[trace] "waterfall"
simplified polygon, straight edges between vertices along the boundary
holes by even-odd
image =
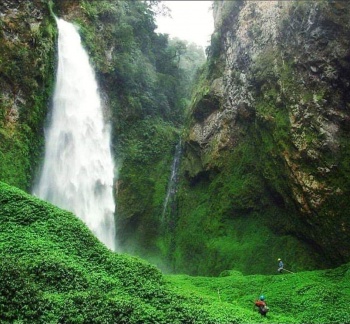
[[[170,178],[168,184],[167,192],[165,200],[163,205],[162,220],[164,221],[165,217],[169,204],[169,202],[173,202],[174,197],[175,197],[178,178],[178,171],[181,154],[182,153],[181,146],[181,139],[180,142],[176,145],[174,158],[173,160]]]
[[[89,63],[89,58],[82,46],[79,34],[73,25],[61,19],[56,19],[59,33],[58,42],[58,66],[50,124],[45,131],[45,156],[42,172],[33,193],[43,199],[72,212],[77,216],[87,225],[100,241],[112,250],[115,250],[115,224],[114,217],[115,205],[113,193],[114,166],[110,146],[110,128],[104,124],[101,101],[93,69]]]

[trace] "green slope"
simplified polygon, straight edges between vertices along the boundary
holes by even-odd
[[[243,276],[239,271],[226,271],[221,274],[226,276],[212,278],[204,277],[193,277],[185,275],[168,276],[168,284],[176,291],[180,292],[184,295],[200,298],[215,307],[220,318],[224,318],[225,314],[235,313],[239,323],[306,323],[310,324],[331,323],[350,323],[350,264],[346,264],[336,269],[302,272],[293,274],[259,275]],[[253,303],[261,294],[265,295],[270,311],[264,319],[257,312]],[[231,323],[228,319],[227,323]]]
[[[261,321],[274,323],[278,322],[293,323],[305,322],[312,323],[330,322],[339,323],[350,321],[348,301],[350,294],[350,271],[347,265],[334,270],[299,273],[295,275],[265,276],[243,276],[237,272],[226,272],[230,276],[215,278],[180,276],[165,276],[153,266],[137,258],[113,253],[103,246],[91,233],[83,223],[72,214],[57,208],[8,185],[0,182],[0,256],[1,260],[0,273],[0,323],[205,323],[256,323]],[[252,308],[252,302],[261,290],[267,295],[271,311],[266,319],[262,319]],[[322,300],[327,300],[327,307],[323,307]]]
[[[0,226],[1,230],[0,251],[1,262],[0,279],[0,320],[10,322],[17,320],[26,322],[61,323],[112,323],[179,322],[184,319],[191,321],[204,316],[194,308],[189,307],[186,300],[167,291],[164,285],[161,273],[154,267],[139,259],[113,253],[103,246],[90,232],[85,225],[72,214],[54,207],[20,191],[0,183]]]

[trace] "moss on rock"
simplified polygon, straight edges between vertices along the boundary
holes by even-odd
[[[0,161],[0,180],[4,181],[23,189],[29,190],[40,161],[41,153],[43,149],[43,127],[53,86],[55,61],[54,62],[56,32],[54,22],[47,4],[43,3],[5,1],[0,7],[1,16],[0,33],[1,44],[0,49],[0,87],[1,91],[0,104],[0,150],[2,157]]]

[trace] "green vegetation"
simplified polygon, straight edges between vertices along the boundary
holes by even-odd
[[[113,323],[259,323],[263,322],[284,323],[344,323],[349,321],[348,300],[350,293],[350,264],[331,270],[264,276],[260,275],[244,276],[236,271],[225,271],[218,278],[179,276],[164,276],[153,266],[137,258],[111,252],[98,241],[81,221],[72,214],[57,208],[8,185],[0,182],[0,229],[2,234],[0,241],[0,320],[5,323]],[[270,311],[265,320],[253,309],[253,301],[262,293],[266,295]]]
[[[154,20],[155,12],[152,4],[140,1],[101,2],[81,1],[82,12],[73,19],[80,27],[83,42],[88,50],[98,76],[101,87],[108,97],[108,106],[113,138],[113,149],[118,170],[117,218],[120,244],[125,251],[149,259],[159,255],[162,243],[156,243],[160,236],[159,222],[166,193],[175,147],[178,142],[184,121],[185,111],[190,99],[192,86],[197,70],[205,60],[203,50],[197,46],[177,39],[170,40],[168,35],[156,34]],[[62,6],[61,11],[70,11]]]
[[[40,25],[31,15],[34,4],[25,2],[20,9],[20,20],[11,21],[5,14],[1,26],[3,39],[13,28],[20,37],[21,43],[14,42],[15,37],[6,39],[0,49],[0,85],[1,91],[0,114],[0,180],[28,191],[42,158],[44,121],[47,114],[54,81],[54,57],[56,30],[53,14],[64,18],[78,26],[84,46],[88,51],[98,79],[105,104],[105,116],[112,128],[113,150],[119,174],[117,204],[121,244],[130,252],[140,255],[159,251],[154,242],[159,234],[157,226],[166,192],[175,146],[178,142],[184,120],[184,114],[190,98],[192,83],[198,68],[206,59],[201,48],[178,39],[170,40],[168,36],[155,34],[155,2],[131,1],[82,1],[50,1],[37,7],[44,19]],[[28,22],[31,26],[30,31],[25,30]]]
[[[190,139],[191,123],[202,122],[215,110],[223,110],[222,99],[211,92],[212,81],[223,76],[224,63],[223,44],[227,31],[236,21],[242,1],[228,1],[223,9],[223,17],[208,49],[209,61],[197,72],[204,60],[203,51],[194,45],[156,33],[154,2],[132,1],[82,1],[21,2],[17,15],[2,15],[0,24],[0,180],[28,191],[42,156],[43,128],[54,79],[54,56],[56,32],[52,12],[77,24],[97,75],[102,95],[106,100],[105,115],[113,130],[113,150],[119,176],[116,183],[117,197],[118,238],[124,251],[146,258],[169,272],[207,275],[232,274],[222,278],[166,277],[166,283],[159,270],[138,259],[109,253],[74,217],[4,185],[0,189],[2,234],[1,245],[2,267],[1,306],[2,320],[10,322],[133,322],[254,323],[262,320],[248,305],[258,295],[259,287],[263,287],[273,308],[266,321],[289,323],[347,322],[344,300],[350,294],[345,280],[349,278],[348,266],[316,272],[298,272],[332,266],[344,262],[347,248],[338,244],[348,240],[349,188],[350,160],[348,122],[345,111],[348,106],[347,84],[348,56],[340,64],[342,72],[337,79],[335,65],[326,66],[322,83],[314,81],[319,77],[301,59],[302,47],[293,49],[288,43],[293,22],[299,46],[303,46],[304,29],[308,29],[310,9],[308,2],[297,2],[288,7],[294,16],[282,22],[283,47],[291,49],[279,55],[269,45],[266,51],[246,62],[238,62],[237,68],[224,75],[239,89],[242,85],[241,70],[246,71],[250,95],[255,99],[246,116],[239,115],[232,128],[232,120],[227,120],[220,126],[234,129],[224,140],[235,142],[232,147],[223,145],[216,139],[208,144],[205,150]],[[303,183],[291,180],[290,157],[299,170],[330,187],[320,208],[304,216],[295,197]],[[187,140],[175,207],[165,224],[161,222],[164,203],[175,147],[181,136]],[[340,124],[334,147],[330,151],[319,143],[326,142],[327,134],[319,132],[317,122],[334,118]],[[288,268],[299,273],[294,276],[257,276],[256,273],[270,275],[277,255],[288,261]],[[327,107],[345,107],[337,116],[321,112],[322,101],[327,101]],[[331,303],[331,310],[322,308],[320,317],[313,317],[313,308],[321,306],[321,298]],[[308,112],[303,123],[295,123],[293,109]],[[253,25],[246,36],[258,39],[263,30]],[[323,161],[306,155],[314,149],[321,153]],[[285,293],[291,296],[292,311],[284,300]],[[32,15],[37,5],[40,10],[38,22]],[[326,86],[329,78],[335,83],[336,91]],[[189,109],[193,80],[197,85]],[[326,8],[327,2],[323,1],[320,10]]]
[[[46,16],[39,22],[31,15],[35,8],[32,2],[22,2],[18,9],[18,16],[6,16],[1,18],[0,31],[0,93],[0,180],[26,190],[30,190],[35,172],[38,167],[39,161],[43,147],[43,132],[42,128],[46,115],[50,97],[52,92],[54,75],[54,46],[56,34],[53,20],[45,3],[40,8]]]
[[[120,229],[118,237],[127,252],[140,254],[149,258],[150,254],[157,255],[160,253],[155,246],[155,241],[159,233],[159,229],[164,199],[166,193],[175,145],[179,142],[179,137],[178,130],[172,125],[163,121],[148,118],[140,122],[135,123],[131,126],[127,134],[124,134],[118,139],[124,143],[122,152],[118,152],[126,158],[118,163],[122,166],[122,172],[119,177],[117,213],[119,226],[116,227]]]
[[[350,319],[348,301],[350,294],[349,278],[350,274],[350,263],[333,270],[311,271],[292,274],[272,275],[268,276],[258,275],[243,276],[239,271],[226,271],[216,278],[182,276],[178,275],[165,277],[172,288],[183,295],[200,298],[205,303],[210,303],[216,311],[217,316],[221,319],[217,323],[231,323],[233,317],[239,323],[347,323]],[[261,317],[256,311],[253,303],[262,293],[265,297],[270,310],[265,319]]]
[[[334,116],[343,115],[343,108],[348,106],[347,78],[339,79],[349,68],[341,55],[338,63],[325,67],[325,74],[321,72],[318,59],[329,55],[322,45],[313,43],[313,36],[304,34],[313,9],[309,2],[292,2],[282,10],[290,11],[282,24],[276,47],[259,44],[259,26],[252,24],[251,43],[257,45],[258,52],[246,46],[247,59],[238,54],[224,53],[224,48],[238,47],[244,52],[245,40],[234,44],[237,12],[239,1],[222,8],[222,22],[217,22],[218,27],[212,38],[208,61],[197,82],[187,123],[184,154],[181,176],[182,180],[177,199],[176,226],[173,237],[163,249],[167,251],[173,271],[197,275],[217,275],[225,269],[234,269],[246,274],[259,273],[268,274],[273,257],[281,255],[290,262],[290,266],[296,271],[333,267],[349,260],[348,245],[349,225],[349,151],[346,144],[349,140],[349,126]],[[231,110],[238,116],[220,120],[215,131],[204,121],[214,110],[230,114]],[[321,30],[330,17],[325,1],[317,7],[324,17],[318,23]],[[220,77],[224,78],[222,104],[216,96],[214,83]],[[205,142],[200,136],[192,135],[202,127],[203,133],[211,131]],[[333,31],[347,33],[349,28],[338,25]],[[306,53],[306,43],[312,50],[312,59]],[[334,73],[339,75],[337,86],[333,82]],[[249,102],[241,110],[240,102],[245,100]],[[332,33],[326,37],[332,42],[334,38]],[[239,33],[246,28],[242,22]],[[296,38],[304,40],[295,44]],[[241,80],[242,72],[247,82]],[[331,82],[325,82],[324,78],[330,78]],[[318,66],[316,74],[313,64]]]
[[[169,257],[172,262],[173,271],[193,274],[217,275],[225,269],[234,269],[247,274],[260,273],[271,274],[271,264],[278,255],[289,260],[289,265],[296,271],[322,267],[324,261],[304,242],[295,238],[289,233],[296,222],[291,220],[292,209],[288,210],[286,206],[279,206],[280,196],[279,191],[286,190],[284,180],[278,177],[279,166],[273,163],[268,153],[259,151],[251,137],[249,142],[244,142],[233,151],[222,154],[218,163],[221,172],[216,174],[212,172],[200,174],[189,184],[184,176],[178,194],[178,210],[175,233],[172,243],[177,247],[172,251],[169,245]],[[276,188],[267,186],[263,177],[259,175],[257,168],[270,160],[270,166],[265,171],[265,176],[269,173],[274,176]]]
[[[181,128],[185,107],[184,102],[189,99],[192,80],[196,70],[205,60],[203,50],[194,45],[178,40],[169,40],[168,35],[155,33],[155,13],[152,4],[141,1],[126,2],[122,1],[113,3],[109,1],[92,2],[88,1],[81,1],[82,11],[72,19],[79,27],[83,42],[89,52],[91,59],[100,78],[100,83],[103,90],[107,91],[113,119],[113,126],[117,136],[128,131],[131,124],[148,117],[160,118]],[[64,10],[64,4],[57,3],[59,12]]]
[[[270,266],[276,256],[280,255],[289,260],[291,266],[297,271],[330,266],[331,264],[316,252],[316,246],[311,246],[302,237],[296,238],[293,234],[309,228],[298,221],[296,208],[289,198],[293,196],[288,179],[289,172],[284,160],[284,153],[295,150],[291,142],[289,113],[285,105],[278,104],[280,89],[277,82],[269,82],[275,77],[274,64],[275,57],[272,52],[267,52],[256,60],[253,67],[254,81],[256,88],[256,103],[249,116],[238,120],[238,129],[239,143],[235,148],[222,150],[219,155],[215,149],[218,144],[213,141],[204,151],[192,143],[187,142],[186,152],[182,165],[182,181],[178,194],[178,206],[176,226],[174,237],[168,245],[169,262],[172,266],[173,271],[194,274],[217,275],[225,269],[235,269],[246,274],[261,273],[270,274]],[[194,122],[201,121],[200,114],[222,109],[220,102],[210,90],[208,85],[211,79],[209,66],[205,66],[197,84],[191,107],[188,130]],[[286,91],[294,86],[290,66],[281,63],[279,71],[280,81]],[[240,83],[239,77],[232,71],[233,82]]]
[[[152,266],[138,259],[124,255],[118,255],[111,252],[96,239],[82,222],[69,212],[63,211],[2,183],[0,187],[0,200],[1,210],[0,215],[1,239],[0,243],[1,263],[0,298],[1,320],[7,322],[19,321],[43,323],[56,323],[60,322],[77,323],[152,323],[156,322],[163,323],[187,321],[204,320],[206,314],[199,314],[199,301],[196,307],[191,307],[192,299],[182,297],[168,290],[165,286],[160,272]]]

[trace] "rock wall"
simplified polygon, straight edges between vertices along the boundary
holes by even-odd
[[[350,117],[349,113],[350,37],[350,4],[339,1],[317,1],[313,2],[287,1],[215,1],[214,6],[215,30],[213,35],[206,78],[198,88],[191,111],[191,124],[188,132],[183,167],[184,174],[193,186],[207,178],[213,183],[225,171],[225,162],[251,146],[250,167],[238,177],[243,178],[249,174],[260,178],[259,188],[264,193],[254,200],[254,209],[260,215],[271,205],[277,206],[279,216],[266,216],[268,227],[278,234],[291,234],[328,260],[323,266],[338,264],[350,260],[350,210],[348,203],[350,184],[349,153]],[[242,167],[237,164],[229,171],[233,173]],[[256,189],[247,196],[252,197],[258,193]],[[243,214],[249,214],[247,210]]]
[[[54,74],[55,32],[48,4],[42,1],[25,1],[5,0],[0,2],[0,158],[0,180],[24,189],[29,189],[38,164],[43,145],[43,127],[53,83]]]

